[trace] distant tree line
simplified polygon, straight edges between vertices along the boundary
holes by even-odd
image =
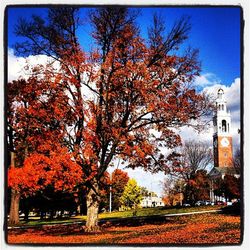
[[[163,187],[164,199],[165,204],[172,206],[173,205],[181,205],[186,203],[192,205],[201,200],[203,201],[210,200],[211,191],[217,196],[223,197],[227,200],[238,199],[240,198],[240,187],[241,179],[227,173],[222,180],[222,178],[217,178],[213,179],[209,174],[207,170],[213,161],[213,156],[211,151],[206,143],[191,141],[187,141],[184,145],[180,153],[180,161],[165,179],[162,184]],[[235,152],[234,159],[234,167],[236,173],[240,173],[240,151],[239,149]]]
[[[86,208],[86,187],[81,186],[74,192],[68,192],[56,191],[52,186],[48,186],[46,189],[31,196],[22,196],[20,200],[20,213],[25,220],[28,221],[31,215],[38,216],[42,219],[49,219],[67,217],[74,215],[86,215],[87,211]],[[100,212],[109,210],[109,199],[110,191],[112,194],[112,211],[121,209],[135,209],[139,207],[143,197],[148,196],[157,196],[154,192],[150,192],[147,188],[138,185],[135,179],[130,179],[126,171],[115,169],[110,175],[107,171],[102,181],[100,193],[101,198],[100,207]],[[8,190],[8,199],[10,199],[10,190]]]

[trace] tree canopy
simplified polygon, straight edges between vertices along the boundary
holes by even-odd
[[[100,200],[99,192],[101,179],[116,156],[126,161],[131,168],[140,167],[150,172],[163,171],[167,172],[170,166],[176,162],[176,155],[173,151],[170,155],[162,153],[161,148],[167,148],[172,150],[181,144],[181,137],[174,129],[187,125],[193,125],[210,109],[210,104],[204,94],[198,93],[192,85],[193,78],[200,73],[200,63],[198,59],[198,50],[187,48],[184,53],[180,54],[180,47],[187,39],[191,27],[188,18],[182,18],[175,23],[169,33],[165,33],[163,21],[155,14],[146,40],[141,36],[139,27],[136,22],[137,12],[124,7],[115,7],[97,8],[89,13],[89,21],[92,26],[92,38],[96,45],[90,52],[80,45],[77,31],[81,26],[79,11],[76,7],[49,8],[47,19],[37,16],[29,21],[21,19],[17,25],[16,34],[27,38],[26,42],[16,45],[17,52],[24,54],[44,54],[54,59],[59,65],[59,69],[51,64],[49,70],[44,71],[42,67],[36,67],[35,72],[39,77],[27,80],[27,95],[22,95],[25,101],[34,95],[39,97],[37,91],[46,96],[43,102],[39,102],[39,98],[35,97],[35,103],[30,103],[29,110],[32,114],[24,112],[23,120],[20,124],[20,131],[25,133],[21,140],[17,137],[15,142],[24,145],[28,155],[39,152],[44,145],[53,147],[54,143],[58,144],[60,148],[67,148],[67,155],[74,164],[81,167],[82,182],[87,188],[87,218],[86,231],[98,230],[98,211]],[[23,121],[34,117],[36,124],[28,122],[29,126]],[[52,155],[54,151],[46,148],[42,153]],[[26,132],[36,135],[29,141]],[[43,83],[43,88],[39,89],[39,82]],[[46,161],[43,155],[42,164]],[[157,130],[158,136],[153,132]]]

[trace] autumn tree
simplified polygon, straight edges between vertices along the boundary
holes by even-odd
[[[163,199],[165,205],[171,206],[182,203],[183,195],[185,192],[185,188],[187,183],[181,178],[176,178],[176,177],[172,175],[168,175],[163,181],[162,183]]]
[[[126,208],[130,208],[136,209],[142,200],[141,187],[139,186],[138,185],[135,179],[130,179],[125,187],[124,191],[120,199],[121,204]]]
[[[62,86],[67,94],[67,102],[63,106],[57,106],[59,110],[66,107],[72,115],[63,123],[68,127],[65,131],[63,144],[68,147],[76,163],[81,166],[85,177],[82,181],[87,188],[87,214],[86,231],[93,231],[98,230],[98,213],[100,201],[100,180],[111,163],[117,156],[128,162],[128,167],[139,167],[152,172],[161,171],[168,172],[169,165],[175,162],[175,154],[166,155],[162,154],[161,149],[166,147],[172,150],[176,147],[181,145],[181,137],[172,129],[187,125],[194,125],[202,115],[207,112],[209,105],[207,98],[202,94],[196,92],[191,84],[195,76],[199,75],[200,65],[198,58],[198,51],[188,48],[183,54],[179,53],[180,47],[187,39],[191,27],[188,19],[182,18],[174,24],[169,33],[165,32],[164,25],[159,17],[155,16],[147,38],[141,37],[139,28],[136,23],[137,11],[122,7],[115,7],[99,8],[90,12],[90,22],[92,26],[92,34],[96,47],[89,53],[82,51],[76,31],[81,25],[78,9],[70,7],[49,8],[47,20],[35,15],[31,21],[20,20],[16,30],[18,35],[25,37],[27,41],[16,46],[18,52],[28,54],[44,54],[52,58],[60,64],[60,70],[56,73],[62,78],[57,86]],[[151,131],[158,131],[158,137]]]
[[[73,189],[78,180],[82,180],[82,170],[73,159],[68,149],[63,143],[65,123],[65,114],[70,113],[62,102],[67,102],[67,97],[57,81],[61,81],[56,77],[52,80],[53,75],[47,69],[39,67],[39,72],[43,71],[43,80],[39,76],[34,68],[31,76],[27,80],[22,79],[8,83],[7,88],[8,101],[7,116],[7,130],[8,140],[7,138],[8,151],[11,158],[10,167],[8,173],[8,184],[11,188],[10,223],[16,225],[19,221],[19,204],[21,195],[31,195],[46,188],[48,185],[52,185],[56,190],[62,190]]]
[[[212,161],[213,159],[213,155],[211,149],[209,149],[209,145],[207,143],[193,140],[191,140],[185,142],[181,150],[181,170],[180,172],[184,179],[188,180],[194,175],[197,170],[205,170]]]
[[[110,177],[110,174],[106,171],[103,175],[103,176],[100,180],[99,190],[100,196],[100,200],[99,211],[104,211],[109,209],[109,205],[110,187],[112,185],[112,181]]]
[[[235,172],[238,174],[240,174],[241,170],[242,158],[242,156],[240,148],[237,148],[235,153],[234,154],[233,161],[233,165],[235,169]]]
[[[218,179],[216,183],[215,181],[215,189],[214,191],[215,195],[223,197],[227,198],[225,199],[227,200],[231,200],[236,198],[236,199],[240,198],[241,183],[241,179],[239,178],[234,177],[236,176],[226,174],[224,178],[219,180]]]
[[[193,204],[197,201],[200,200],[209,200],[210,198],[210,182],[209,177],[206,171],[204,170],[198,170],[192,177],[188,182],[186,186],[185,187],[185,200]]]
[[[208,144],[204,142],[199,142],[194,140],[190,140],[185,142],[178,152],[172,156],[176,159],[175,164],[172,164],[168,174],[168,178],[164,180],[163,185],[163,190],[165,194],[169,196],[173,196],[174,194],[182,192],[184,195],[184,199],[188,202],[194,203],[195,201],[200,195],[197,194],[198,186],[197,182],[204,177],[206,179],[202,174],[201,170],[205,170],[209,165],[212,161],[212,153],[208,146]]]
[[[225,193],[224,191],[225,197],[226,199],[231,200],[236,198],[237,199],[241,198],[240,197],[240,192],[241,188],[240,185],[241,179],[236,177],[232,175],[226,175],[224,178],[224,187]]]
[[[112,206],[113,210],[118,210],[121,205],[120,198],[122,195],[124,191],[125,187],[128,182],[129,178],[128,173],[120,169],[115,169],[112,173],[111,183],[112,187]]]

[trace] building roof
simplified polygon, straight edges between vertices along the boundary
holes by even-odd
[[[214,169],[213,167],[209,173],[210,176],[224,175],[228,174],[226,175],[240,175],[239,171],[235,168],[231,167],[214,167]]]

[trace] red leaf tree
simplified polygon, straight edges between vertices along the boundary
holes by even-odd
[[[8,84],[8,92],[7,127],[9,154],[12,159],[8,173],[8,184],[11,188],[10,223],[16,225],[19,221],[19,203],[21,195],[31,195],[46,188],[48,185],[53,186],[55,190],[72,190],[76,184],[82,181],[82,172],[81,168],[74,160],[67,147],[63,143],[65,123],[65,119],[69,120],[70,114],[69,110],[66,110],[67,106],[62,103],[67,101],[67,97],[58,83],[60,80],[57,76],[52,80],[53,75],[47,71],[52,69],[39,68],[39,72],[43,71],[43,77],[41,80],[35,69],[32,76],[27,80],[23,80],[14,81]]]
[[[128,173],[124,171],[119,169],[115,169],[112,173],[111,183],[112,185],[112,209],[114,210],[118,210],[121,205],[120,198],[121,197],[127,183],[129,179]]]
[[[195,76],[199,74],[200,66],[197,58],[198,50],[187,49],[183,56],[177,56],[177,52],[182,43],[186,40],[190,27],[189,21],[184,18],[176,22],[169,33],[165,33],[163,24],[157,16],[154,17],[147,41],[142,38],[136,22],[137,13],[126,8],[119,7],[99,8],[89,13],[93,30],[92,35],[97,46],[89,54],[83,51],[79,43],[76,30],[81,24],[78,10],[70,7],[49,9],[47,21],[35,16],[31,22],[20,20],[16,33],[29,39],[26,43],[17,45],[17,49],[22,52],[46,54],[60,63],[60,69],[56,74],[61,79],[57,84],[66,94],[66,103],[56,107],[64,113],[64,108],[72,115],[63,117],[62,122],[66,127],[64,137],[64,142],[73,154],[75,162],[80,165],[86,179],[83,180],[87,188],[87,214],[86,231],[93,231],[98,230],[98,212],[100,200],[100,180],[115,157],[119,157],[128,162],[130,168],[140,167],[149,171],[167,171],[169,164],[169,158],[161,152],[161,148],[173,149],[181,144],[181,138],[174,130],[197,119],[207,111],[208,106],[207,99],[201,94],[197,93],[190,85]]]

